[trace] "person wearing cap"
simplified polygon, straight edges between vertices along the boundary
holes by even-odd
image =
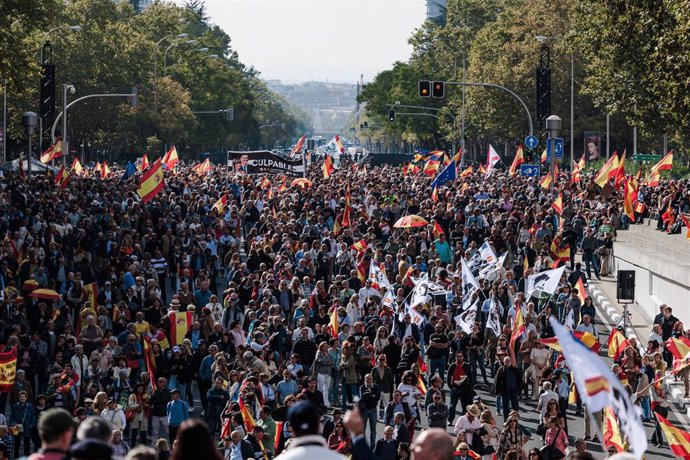
[[[73,418],[66,410],[59,408],[49,409],[42,413],[38,421],[38,431],[41,443],[40,450],[28,457],[28,460],[61,460],[66,457],[75,429]]]
[[[123,410],[117,403],[115,399],[111,397],[112,398],[108,398],[106,408],[101,412],[100,416],[107,422],[108,422],[113,430],[115,429],[124,430],[127,424],[125,415]]]
[[[181,424],[189,418],[189,406],[187,402],[180,399],[180,390],[176,389],[171,389],[171,401],[167,404],[166,411],[168,419],[169,440],[172,444],[177,437],[177,433]]]
[[[288,411],[288,421],[293,431],[295,437],[292,440],[288,449],[279,455],[275,460],[301,460],[309,458],[323,460],[345,460],[346,457],[329,449],[323,436],[319,435],[320,416],[317,408],[309,402],[300,402],[291,407]]]

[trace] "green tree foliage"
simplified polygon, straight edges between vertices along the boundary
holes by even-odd
[[[49,36],[53,45],[52,61],[56,66],[57,112],[61,106],[61,84],[66,83],[76,86],[76,93],[68,96],[70,101],[88,94],[129,93],[134,86],[138,89],[139,105],[133,108],[125,98],[97,98],[78,103],[69,110],[68,133],[72,147],[84,142],[108,157],[121,155],[162,154],[166,145],[176,144],[181,155],[193,158],[202,152],[242,146],[253,148],[274,142],[289,143],[310,129],[304,116],[295,112],[287,103],[265,88],[257,89],[257,71],[245,66],[232,46],[230,36],[209,21],[203,0],[189,0],[182,7],[169,2],[157,2],[139,15],[130,3],[107,0],[73,0],[64,3],[53,0],[11,1],[2,2],[0,43],[5,43],[9,52],[0,54],[0,75],[8,80],[13,127],[11,134],[19,140],[23,135],[20,118],[22,112],[31,109],[38,112],[38,94],[40,74],[38,51],[48,29],[59,28]],[[260,124],[275,120],[280,122],[269,142],[261,139]],[[198,114],[193,112],[225,110],[230,107],[234,108],[234,121],[227,120],[222,113]],[[81,25],[81,32],[69,32],[68,25]]]

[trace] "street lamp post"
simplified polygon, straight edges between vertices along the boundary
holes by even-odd
[[[562,122],[561,118],[555,115],[552,115],[546,118],[546,127],[548,134],[547,145],[551,144],[550,167],[551,182],[550,191],[553,196],[553,192],[555,183],[555,168],[556,160],[555,155],[554,140],[559,137]]]
[[[171,48],[181,44],[196,44],[198,40],[192,39],[191,40],[187,40],[183,42],[181,41],[177,41],[168,46],[164,52],[163,67],[163,72],[165,76],[167,65],[167,54]]]
[[[68,91],[72,94],[74,94],[76,90],[74,86],[70,84],[62,84],[62,111],[63,115],[62,124],[62,165],[66,167],[66,156],[69,155],[69,149],[67,131],[67,95]]]
[[[154,55],[154,113],[157,113],[157,87],[158,83],[157,70],[158,57],[157,53],[160,45],[163,41],[175,38],[180,39],[185,39],[190,35],[186,33],[182,33],[175,36],[167,36],[160,39],[156,44],[156,52]]]
[[[26,131],[28,135],[27,168],[27,177],[30,181],[31,176],[32,166],[32,137],[37,124],[38,116],[33,112],[28,111],[24,113],[22,117],[22,122],[25,127]]]

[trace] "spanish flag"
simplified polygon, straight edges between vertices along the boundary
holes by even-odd
[[[293,148],[290,153],[291,158],[295,155],[301,152],[306,136],[304,135],[300,137],[300,138],[297,142]]]
[[[203,162],[194,167],[195,172],[200,176],[201,176],[205,174],[211,170],[211,165],[210,161],[207,157]]]
[[[221,198],[217,200],[215,204],[213,205],[212,210],[216,211],[218,215],[222,214],[223,210],[227,204],[227,194],[224,194]]]
[[[156,384],[155,372],[156,370],[156,363],[155,359],[153,355],[151,344],[151,338],[147,336],[143,336],[143,353],[147,369],[152,387],[154,391],[157,389]]]
[[[428,368],[425,362],[420,355],[418,358],[417,363],[421,373],[426,373],[428,370]]]
[[[578,297],[580,301],[581,305],[584,305],[586,296],[586,290],[584,285],[582,276],[580,276],[575,284],[574,288],[576,288],[578,292],[577,293]]]
[[[170,344],[173,346],[181,344],[193,322],[193,316],[192,312],[177,312],[169,315],[170,325]]]
[[[345,154],[345,151],[344,146],[338,134],[335,137],[335,142],[338,150],[341,154]]]
[[[76,175],[81,176],[83,173],[83,168],[78,158],[75,157],[75,158],[72,165],[70,170],[75,172]]]
[[[581,180],[581,170],[578,163],[574,161],[573,160],[573,165],[571,175],[571,184],[576,184],[580,182]]]
[[[99,291],[97,281],[89,284],[84,285],[82,289],[83,291],[83,298],[90,303],[91,308],[95,310],[97,306],[97,298]]]
[[[368,276],[368,272],[369,264],[368,265],[363,257],[356,267],[358,277],[363,284],[365,283]]]
[[[545,148],[540,157],[540,163],[546,163],[548,158],[547,157],[547,151]]]
[[[265,177],[258,183],[259,188],[264,189],[269,188],[271,185],[271,181],[266,177]]]
[[[339,328],[339,324],[338,309],[334,308],[330,318],[329,325],[331,328],[331,333],[334,338],[338,338]]]
[[[635,213],[633,204],[637,199],[638,194],[636,189],[631,182],[624,178],[622,180],[624,188],[624,212],[633,223],[635,220]]]
[[[518,338],[520,338],[525,331],[526,327],[521,308],[517,308],[517,311],[514,318],[510,341],[510,346],[513,350],[515,348],[515,344]]]
[[[665,343],[666,349],[672,354],[675,359],[685,359],[690,351],[690,339],[682,337],[681,338],[671,337]]]
[[[651,168],[651,172],[655,173],[666,170],[671,170],[673,166],[673,155],[674,155],[673,151],[669,151],[662,159]]]
[[[59,171],[56,176],[54,181],[55,185],[59,187],[60,189],[64,189],[68,183],[70,179],[69,172],[65,169],[64,165]]]
[[[107,178],[111,171],[106,162],[104,162],[101,166],[100,170],[100,174],[101,180],[103,180]]]
[[[443,229],[436,220],[435,222],[434,220],[432,230],[435,238],[438,239],[442,234],[445,235],[445,231]]]
[[[422,395],[426,395],[427,391],[426,385],[425,384],[420,374],[419,376],[418,374],[417,387]]]
[[[624,452],[623,443],[617,418],[612,407],[606,407],[604,410],[605,419],[603,425],[603,437],[604,443],[607,448],[614,447],[618,453]]]
[[[436,160],[429,160],[425,165],[423,171],[424,174],[428,176],[435,176],[439,169],[441,165],[440,161]]]
[[[687,215],[683,214],[681,214],[680,217],[681,220],[685,226],[688,231],[687,231],[686,235],[686,239],[690,239],[690,220]],[[640,204],[639,202],[638,205]]]
[[[561,247],[554,239],[551,244],[550,250],[551,252],[551,256],[554,260],[554,264],[553,268],[556,268],[562,264],[567,263],[570,259],[571,254],[571,250],[569,246],[565,248]]]
[[[548,171],[546,175],[542,178],[540,182],[540,186],[544,189],[549,189],[551,186],[552,179],[550,171]],[[558,178],[559,171],[558,164],[554,164],[554,178]]]
[[[41,154],[40,159],[42,163],[46,164],[52,161],[61,157],[62,155],[62,142],[58,140],[55,144],[51,146]]]
[[[602,188],[610,179],[616,176],[618,169],[618,154],[614,151],[612,155],[606,163],[602,167],[595,177],[594,182]]]
[[[438,187],[434,187],[432,191],[431,197],[432,201],[433,202],[435,203],[439,201],[438,191]]]
[[[518,149],[514,159],[509,169],[510,176],[515,176],[518,170],[519,166],[525,162],[523,152],[523,147],[521,144]]]
[[[473,172],[473,165],[469,165],[464,171],[460,173],[459,177],[461,178],[465,178],[471,176]]]
[[[617,189],[620,183],[620,182],[624,180],[625,176],[625,168],[626,152],[625,149],[618,162],[617,167],[613,176],[614,178],[614,184]]]
[[[356,242],[351,245],[350,248],[360,253],[365,253],[368,245],[365,239],[361,240]]]
[[[179,159],[177,151],[175,146],[173,145],[164,156],[162,159],[162,163],[165,164],[167,169],[171,169],[177,164],[179,163]]]
[[[147,154],[144,154],[141,159],[140,169],[138,170],[143,171],[145,171],[150,165],[150,163],[147,157]]]
[[[243,422],[246,433],[251,433],[256,425],[256,422],[253,416],[243,401],[241,396],[238,401]]]
[[[622,356],[625,349],[629,346],[629,342],[622,333],[615,328],[613,328],[609,337],[608,342],[608,356],[616,362]]]
[[[136,191],[144,204],[152,200],[164,187],[164,174],[162,168],[162,162],[158,159],[150,169],[143,173],[138,187]]]
[[[585,384],[586,392],[589,397],[592,397],[601,392],[609,392],[610,390],[609,382],[605,376],[599,376],[584,380]]]
[[[690,433],[683,431],[678,428],[673,426],[667,419],[657,413],[655,414],[671,448],[672,452],[680,458],[686,459],[690,458]]]
[[[15,381],[17,360],[17,347],[15,346],[9,352],[0,353],[0,392],[8,393],[11,389]]]
[[[333,174],[334,170],[333,160],[330,154],[325,154],[325,158],[324,163],[322,168],[323,174],[324,179],[329,179],[332,174]]]
[[[563,196],[561,192],[556,199],[552,204],[552,208],[560,215],[562,214],[564,205],[563,200]]]

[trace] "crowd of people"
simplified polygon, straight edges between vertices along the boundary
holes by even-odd
[[[44,440],[45,418],[57,409],[102,435],[96,436],[114,456],[123,456],[141,444],[155,449],[157,458],[187,458],[175,451],[193,452],[188,432],[205,432],[225,460],[290,458],[291,444],[301,445],[290,411],[308,401],[323,420],[317,433],[311,422],[308,435],[321,438],[329,450],[356,458],[409,459],[420,446],[420,425],[447,431],[455,458],[466,459],[469,454],[506,459],[559,458],[554,451],[586,459],[591,415],[585,414],[585,439],[569,437],[566,412],[582,413],[581,403],[568,405],[571,388],[567,366],[547,344],[554,335],[548,317],[554,317],[598,338],[596,311],[587,293],[577,291],[592,278],[612,275],[611,257],[616,234],[630,222],[622,214],[622,194],[601,195],[587,174],[576,184],[566,172],[560,175],[553,195],[536,180],[498,170],[487,176],[476,172],[441,186],[432,197],[429,175],[403,173],[399,167],[345,163],[325,180],[319,164],[309,166],[310,184],[293,186],[283,177],[227,176],[224,166],[198,176],[188,164],[165,172],[165,188],[146,204],[135,195],[137,176],[123,181],[118,166],[104,179],[88,171],[60,189],[51,176],[7,174],[0,178],[0,234],[6,235],[0,249],[0,352],[16,353],[16,376],[0,399],[0,450],[8,460],[37,451]],[[664,384],[648,385],[671,364],[665,340],[685,333],[669,309],[663,311],[646,349],[633,340],[613,368],[637,395],[647,421],[668,407]],[[499,270],[475,271],[481,287],[473,299],[478,312],[472,331],[462,331],[454,318],[463,301],[461,260],[472,261],[486,242],[501,259]],[[562,264],[568,267],[554,296],[525,297],[525,277]],[[656,190],[640,188],[639,201],[647,200],[646,215],[670,203],[686,207],[682,183]],[[420,278],[433,280],[446,290],[409,309],[409,295]],[[519,309],[526,323],[525,335],[511,344],[511,326]],[[393,224],[405,215],[419,215],[429,224],[400,229]],[[538,411],[541,422],[533,434],[519,422],[527,411]],[[500,333],[487,326],[491,307],[499,311]],[[379,267],[385,283],[371,273],[372,260]],[[213,205],[227,193],[227,202],[220,212]],[[562,211],[551,206],[558,195],[563,199]],[[478,388],[497,398],[483,402]],[[73,447],[91,436],[76,434]],[[58,296],[33,294],[43,290],[54,291]],[[377,436],[376,424],[383,424],[383,436]],[[652,442],[663,443],[659,431]]]

